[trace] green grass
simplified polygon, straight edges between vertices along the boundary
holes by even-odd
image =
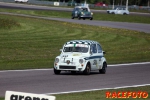
[[[18,25],[14,24],[15,27],[12,27],[8,29],[2,28],[4,29],[0,29],[0,70],[15,69],[19,69],[42,68],[52,68],[55,57],[60,54],[59,48],[60,49],[61,49],[64,43],[70,40],[79,39],[85,39],[94,40],[100,42],[103,48],[106,52],[107,53],[105,56],[107,60],[108,64],[139,62],[143,62],[150,61],[150,35],[142,32],[127,30],[123,29],[119,29],[104,27],[93,26],[87,25],[76,24],[72,23],[55,21],[32,18],[3,15],[0,15],[0,19],[7,20],[8,20],[8,24],[12,21],[14,21]]]
[[[74,93],[62,94],[54,95],[52,96],[56,96],[56,100],[122,100],[122,99],[112,98],[106,98],[106,92],[111,92],[109,93],[118,92],[137,92],[141,91],[142,92],[146,92],[148,93],[148,97],[147,99],[143,99],[141,96],[141,98],[137,98],[135,99],[131,98],[131,97],[127,99],[123,99],[123,100],[149,100],[150,98],[150,86],[143,86],[141,87],[126,88],[120,89],[114,89],[104,90],[92,91],[88,92]],[[0,100],[4,100],[5,99],[1,97]]]
[[[127,22],[142,23],[146,23],[150,24],[150,18],[149,16],[145,16],[129,15],[126,16],[122,15],[115,15],[103,13],[94,13],[93,18],[94,16],[94,20],[109,21],[114,21],[123,22]],[[40,16],[54,17],[65,18],[71,18],[71,12],[63,11],[56,11],[40,10],[27,10],[11,9],[0,9],[0,12],[10,12],[22,14],[26,14]]]
[[[8,19],[4,19],[0,18],[0,29],[9,29],[13,27],[19,27],[20,25],[14,20]]]

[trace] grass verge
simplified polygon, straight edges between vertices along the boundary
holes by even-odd
[[[111,92],[109,93],[118,92],[136,92],[140,91],[144,92],[146,91],[150,96],[150,86],[145,86],[141,87],[131,88],[115,89],[105,90],[95,91],[85,92],[79,93],[75,93],[63,94],[55,95],[57,100],[123,100],[121,99],[126,100],[149,100],[150,98],[149,96],[147,99],[139,98],[134,98],[136,99],[130,98],[121,98],[123,99],[115,98],[106,98],[106,92]]]
[[[141,23],[145,23],[150,24],[150,18],[149,16],[145,16],[129,15],[117,15],[102,13],[94,13],[93,18],[94,16],[94,20],[109,21],[113,21],[124,22],[128,22]],[[57,11],[41,10],[28,10],[12,9],[0,9],[0,12],[9,12],[23,14],[33,15],[40,16],[54,17],[65,18],[71,18],[71,12],[63,11]]]
[[[0,19],[7,19],[15,21],[15,22],[21,26],[17,27],[11,27],[9,30],[4,28],[0,30],[0,46],[1,50],[0,55],[0,70],[15,69],[19,69],[42,68],[52,68],[55,57],[60,54],[59,48],[60,49],[61,49],[63,44],[68,41],[70,40],[81,39],[85,39],[94,40],[100,42],[103,48],[106,52],[107,53],[105,56],[107,59],[108,64],[139,62],[143,62],[150,61],[150,35],[142,32],[134,31],[123,29],[119,29],[104,27],[85,25],[63,22],[48,20],[44,20],[40,19],[23,17],[3,15],[0,15]]]
[[[150,98],[150,86],[143,86],[141,87],[125,88],[121,89],[117,89],[103,90],[93,91],[87,92],[75,93],[63,94],[53,95],[56,96],[56,100],[123,100],[121,99],[126,100],[149,100]],[[141,98],[137,98],[139,97],[133,99],[132,97],[128,98],[120,98],[122,99],[116,98],[105,98],[107,97],[106,92],[111,92],[109,93],[118,92],[140,92],[138,91],[143,92],[147,92],[148,94],[148,98],[144,99],[141,95]],[[1,97],[0,100],[4,100],[5,99]]]

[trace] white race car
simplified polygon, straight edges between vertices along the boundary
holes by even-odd
[[[20,2],[25,3],[29,1],[27,0],[15,0],[15,2]]]
[[[104,56],[104,52],[105,53],[102,49],[101,45],[98,42],[90,40],[71,40],[73,41],[66,42],[61,50],[61,54],[55,58],[54,67],[54,73],[56,74],[60,74],[61,71],[71,71],[71,73],[75,74],[77,72],[82,72],[87,75],[90,74],[91,71],[98,70],[100,73],[105,74],[106,72],[107,65],[106,60]]]
[[[128,15],[129,13],[129,12],[126,8],[120,7],[118,7],[112,10],[107,10],[107,13],[110,14],[117,14]]]

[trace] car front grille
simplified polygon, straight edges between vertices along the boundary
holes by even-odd
[[[76,66],[59,66],[60,69],[76,69]]]

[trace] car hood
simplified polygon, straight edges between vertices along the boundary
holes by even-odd
[[[62,58],[73,58],[77,59],[87,57],[89,56],[88,53],[84,53],[75,52],[71,53],[64,53],[59,56]]]

